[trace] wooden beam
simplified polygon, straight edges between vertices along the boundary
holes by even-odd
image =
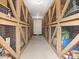
[[[10,0],[9,3],[13,13],[17,20],[17,25],[18,31],[19,29],[21,33],[23,38],[25,40],[25,39],[21,26],[19,25],[20,21],[20,19],[19,15],[20,15],[21,3],[22,3],[21,0],[17,1],[16,4],[16,10],[15,10],[12,0]],[[19,58],[20,52],[20,48],[21,47],[15,47],[18,49],[17,52],[17,58]],[[18,40],[17,43],[17,46],[18,46],[19,43],[20,45],[20,42],[18,42],[19,41],[21,40],[19,38]],[[20,5],[19,6],[19,4],[20,4]],[[25,41],[24,41],[24,42],[25,42]]]
[[[18,59],[20,56],[20,31],[17,25],[16,28],[16,52],[17,56],[16,59]]]
[[[55,10],[55,3],[54,6],[52,10],[52,17],[50,18],[53,18]]]
[[[20,27],[20,31],[24,41],[26,44],[26,41],[25,36],[23,31],[22,26],[18,26]]]
[[[61,35],[61,28],[60,24],[57,24],[57,52],[60,56],[61,54],[62,46]]]
[[[54,5],[55,1],[56,0],[52,0],[51,7],[50,5],[49,9]]]
[[[15,18],[17,18],[17,16],[15,8],[13,3],[12,0],[8,0],[12,11]]]
[[[0,18],[2,18],[9,21],[17,22],[15,18],[11,17],[10,17],[7,15],[1,12],[0,13]]]
[[[64,18],[58,21],[61,23],[63,22],[74,21],[77,19],[79,19],[79,13],[72,15],[68,17]],[[55,21],[49,24],[53,25],[51,24],[57,24],[57,21]]]
[[[60,19],[61,21],[61,0],[57,0],[55,1],[56,9],[56,19],[58,24],[57,25],[57,52],[59,56],[60,59],[62,59],[61,50],[62,52],[62,47],[61,42],[62,44],[61,37],[61,27],[59,21]]]
[[[28,21],[28,8],[26,8],[26,18]]]
[[[5,49],[15,58],[16,58],[16,54],[12,48],[6,43],[4,39],[0,36],[0,45]]]
[[[5,14],[0,12],[0,18],[1,20],[0,21],[4,21],[2,22],[1,23],[1,24],[8,25],[16,26],[17,20],[16,18],[10,17]],[[26,25],[26,23],[21,21],[20,20],[20,24],[25,25]],[[11,25],[11,23],[12,23],[12,24]]]
[[[51,24],[49,27],[49,43],[51,46]]]
[[[67,9],[69,5],[70,1],[71,0],[67,0],[64,7],[62,11],[61,17],[63,17],[65,12],[66,12]]]
[[[0,4],[2,4],[6,6],[7,6],[7,0],[0,0]]]
[[[25,12],[23,7],[23,3],[22,5],[22,12],[23,10],[24,19],[26,22],[27,23],[26,13]]]
[[[66,17],[60,20],[60,22],[69,21],[77,19],[79,19],[79,13],[72,15],[68,17]]]
[[[21,8],[22,6],[23,1],[21,0],[16,0],[16,13],[18,18],[19,16],[19,19],[20,19]],[[17,20],[19,21],[21,20],[19,20]]]
[[[21,6],[17,5],[16,9],[17,8],[18,9],[16,14],[16,12],[15,8],[14,8],[12,0],[9,1],[10,6],[13,11],[13,13],[17,20],[17,25],[19,28],[22,35],[24,39],[25,41],[25,39],[21,26],[19,26],[20,19],[18,15],[20,11],[19,8],[22,6],[20,5]],[[16,5],[18,3],[19,4],[17,1]],[[18,10],[19,10],[19,11],[18,12]]]
[[[65,22],[61,22],[61,24],[59,25],[64,26],[78,26],[79,24],[79,19],[76,19],[71,21]]]
[[[51,21],[51,17],[52,16],[51,12],[52,14],[51,9],[50,7],[48,14],[49,20],[49,24]]]
[[[62,52],[62,55],[66,53],[72,48],[79,42],[79,34],[77,34],[77,36],[71,41],[67,47],[66,46]]]
[[[3,25],[8,25],[15,26],[18,25],[14,22],[9,21],[2,19],[0,19],[0,24]]]
[[[16,5],[17,3],[16,7],[16,11],[18,16],[17,17],[18,22],[17,25],[18,25],[20,29],[20,31],[21,33],[25,43],[26,43],[25,36],[21,27],[22,26],[19,26],[20,18],[20,16],[21,6],[23,9],[22,5],[23,5],[23,1],[21,0],[18,1],[18,0],[17,1],[17,2]],[[21,11],[25,12],[23,10]],[[24,17],[25,19],[25,16]]]
[[[28,30],[29,32],[28,27],[29,29],[28,25],[26,28],[26,42],[27,44],[29,40],[27,39],[29,39],[29,35],[27,34],[29,33]],[[26,23],[29,24],[27,23],[28,19],[28,9],[26,7],[26,14],[25,12],[26,19]]]
[[[55,0],[56,12],[56,19],[59,20],[61,19],[61,0]]]

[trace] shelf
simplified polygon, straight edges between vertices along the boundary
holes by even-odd
[[[13,50],[16,51],[16,33],[15,35],[16,32],[15,31],[16,27],[14,26],[0,25],[0,36],[2,36],[5,40],[6,41],[7,40],[9,45],[10,45]]]
[[[43,24],[45,25],[47,25],[46,21],[48,21],[49,27],[48,29],[50,29],[51,28],[51,30],[49,30],[49,35],[48,35],[50,38],[49,38],[49,42],[51,42],[51,46],[55,48],[58,56],[61,57],[60,59],[65,59],[65,58],[62,57],[64,54],[67,54],[70,51],[72,50],[73,51],[73,50],[76,50],[77,52],[79,52],[79,0],[56,0],[54,4],[52,7],[51,6],[49,10],[47,15],[45,15],[45,19],[44,20],[45,22],[44,22]],[[50,14],[49,11],[53,14]],[[52,29],[52,28],[56,28],[56,30],[55,29]],[[47,34],[46,32],[42,31]],[[76,8],[76,5],[78,8]],[[55,39],[58,39],[55,41]],[[46,23],[46,24],[44,24],[44,23]],[[68,59],[67,57],[66,59]],[[45,27],[45,26],[42,26]],[[42,28],[45,29],[45,28]],[[74,9],[72,10],[72,9]],[[53,30],[51,31],[51,30]],[[56,33],[56,32],[58,32]],[[55,43],[53,44],[53,43]],[[48,20],[47,20],[48,19]],[[55,41],[55,42],[54,41]],[[49,43],[50,44],[50,43]],[[68,55],[67,56],[68,56]]]
[[[17,25],[17,21],[18,21],[16,18],[10,17],[9,16],[5,14],[0,12],[0,24],[9,25],[16,26]],[[26,26],[26,22],[20,21],[20,25]]]

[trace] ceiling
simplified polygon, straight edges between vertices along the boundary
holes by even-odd
[[[42,18],[43,18],[43,17],[46,13],[51,5],[53,1],[54,0],[24,0],[24,2],[30,13],[33,19],[34,18],[40,18],[38,19]]]

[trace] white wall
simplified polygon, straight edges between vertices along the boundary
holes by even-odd
[[[32,20],[34,21],[33,30],[33,34],[42,34],[42,20]]]

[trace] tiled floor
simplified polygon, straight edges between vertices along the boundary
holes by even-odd
[[[21,59],[59,59],[57,55],[53,52],[55,51],[52,51],[52,50],[44,38],[45,37],[39,36],[33,36],[29,44],[25,50],[24,51],[20,58]]]

